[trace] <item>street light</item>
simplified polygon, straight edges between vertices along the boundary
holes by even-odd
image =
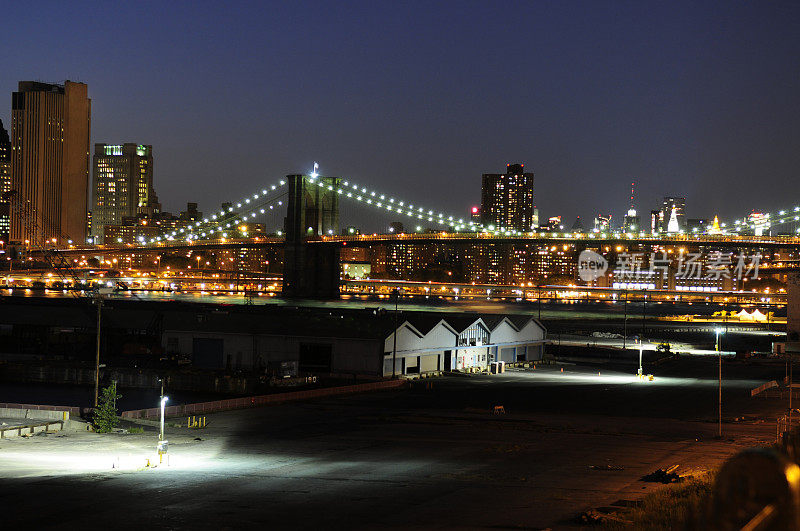
[[[160,400],[160,428],[159,441],[164,441],[164,427],[165,421],[164,423],[165,413],[165,405],[168,400],[168,396],[162,396]]]
[[[722,438],[722,366],[720,346],[720,336],[724,331],[724,329],[718,327],[715,328],[716,340],[716,349],[718,356],[718,437]]]
[[[641,339],[637,337],[636,336],[635,340],[638,344],[639,348],[639,359],[638,376],[641,377],[643,373],[642,361],[643,355],[643,344]]]

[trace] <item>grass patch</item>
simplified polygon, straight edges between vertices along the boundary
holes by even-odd
[[[140,434],[144,433],[144,428],[140,427],[131,427],[128,429],[128,433],[131,434]]]
[[[610,522],[603,527],[610,529],[637,529],[660,530],[685,529],[702,529],[704,520],[711,502],[714,477],[714,472],[704,472],[682,482],[668,485],[644,497],[641,501],[641,505],[619,513],[619,517],[631,523],[624,524],[617,522]]]

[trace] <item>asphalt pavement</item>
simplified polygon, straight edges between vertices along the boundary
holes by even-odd
[[[735,451],[772,441],[776,415],[783,405],[779,399],[750,399],[749,389],[783,374],[783,364],[725,362],[724,437],[716,440],[717,383],[714,363],[700,357],[661,365],[653,382],[640,380],[627,371],[600,370],[570,365],[495,375],[449,377],[417,381],[411,389],[358,395],[208,415],[207,429],[167,428],[169,466],[145,467],[148,458],[155,464],[156,428],[147,427],[145,433],[104,435],[75,432],[0,441],[0,489],[4,524],[43,527],[195,529],[446,528],[571,528],[582,510],[636,498],[660,486],[639,479],[658,468],[678,464],[683,473],[714,468]],[[506,414],[493,414],[494,406],[502,406]]]

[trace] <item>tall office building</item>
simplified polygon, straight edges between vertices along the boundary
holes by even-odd
[[[482,174],[482,185],[481,218],[484,226],[492,225],[496,227],[525,232],[531,231],[534,222],[533,217],[533,190],[534,176],[533,172],[524,173],[524,164],[508,164],[506,174]]]
[[[676,232],[686,230],[687,226],[685,211],[685,197],[664,197],[660,214],[661,228],[661,232]],[[673,209],[674,215],[673,226],[670,226],[670,221],[673,217]]]
[[[18,193],[13,200],[23,202],[29,216],[11,215],[10,240],[14,242],[56,240],[63,245],[69,240],[82,243],[86,240],[87,200],[89,181],[89,147],[91,102],[86,84],[67,81],[63,85],[26,81],[21,81],[17,92],[12,93],[12,154],[12,189]]]
[[[659,210],[652,210],[650,214],[650,234],[656,234],[661,232],[662,226],[662,215],[663,213]]]
[[[103,243],[104,239],[104,226],[115,225],[122,223],[123,218],[141,215],[151,216],[160,212],[160,207],[153,185],[153,165],[152,146],[139,144],[127,143],[121,145],[103,144],[96,144],[93,159],[93,186],[92,235],[95,242]]]
[[[10,213],[10,203],[2,199],[2,195],[11,190],[11,145],[7,130],[3,126],[1,119],[0,122],[0,243],[1,250],[9,240],[9,235],[10,221],[9,217]]]

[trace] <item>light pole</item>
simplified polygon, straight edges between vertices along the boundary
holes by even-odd
[[[718,437],[722,438],[722,366],[720,346],[720,336],[724,330],[720,327],[715,328],[716,340],[716,349],[718,356]]]
[[[165,409],[165,405],[168,400],[168,396],[161,396],[160,403],[160,428],[159,441],[164,441]]]
[[[642,363],[643,353],[643,344],[641,339],[637,338],[634,339],[638,342],[639,350],[639,361],[638,376],[642,377],[643,371]]]

